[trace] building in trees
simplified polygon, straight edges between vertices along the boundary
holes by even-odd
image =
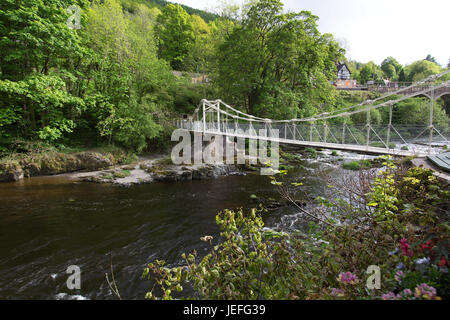
[[[337,79],[334,84],[339,89],[352,88],[356,88],[357,84],[356,80],[352,80],[351,77],[351,72],[348,66],[344,62],[340,62],[337,66]]]

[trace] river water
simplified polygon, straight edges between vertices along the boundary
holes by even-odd
[[[255,173],[242,176],[221,177],[213,180],[172,183],[153,183],[124,188],[101,184],[75,182],[66,176],[38,177],[17,182],[0,184],[0,299],[115,299],[105,279],[105,273],[110,272],[111,256],[117,284],[123,299],[143,299],[152,284],[140,277],[147,263],[157,259],[167,260],[170,266],[181,262],[180,254],[197,249],[201,256],[208,248],[199,238],[206,235],[213,235],[216,241],[219,232],[214,216],[224,208],[251,207],[257,205],[250,196],[280,198],[267,177]],[[336,173],[340,171],[337,167],[329,164],[329,155],[324,155],[317,161],[303,161],[305,167],[291,172],[295,177],[302,180],[311,195],[321,195],[327,189],[320,177],[320,172]],[[293,207],[282,207],[264,214],[265,226],[280,229],[290,229],[301,228],[302,222]],[[66,283],[69,276],[66,272],[69,265],[78,265],[81,270],[81,290],[68,290]]]

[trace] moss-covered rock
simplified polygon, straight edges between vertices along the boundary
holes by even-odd
[[[111,166],[115,163],[114,158],[111,154],[107,153],[108,154],[103,154],[96,152],[81,152],[74,155],[81,161],[81,165],[83,169],[92,170],[97,170],[102,168],[106,168]]]
[[[103,153],[87,151],[85,152],[71,153],[51,152],[34,154],[18,155],[16,159],[3,160],[0,164],[0,182],[5,181],[16,181],[25,177],[29,177],[43,175],[52,175],[73,172],[83,170],[93,171],[110,167],[116,163],[113,155],[109,153]]]
[[[51,175],[68,172],[72,172],[77,171],[83,169],[83,165],[82,162],[76,155],[59,153],[50,153],[52,154],[47,154],[42,157],[40,161],[40,171],[36,174],[41,175]],[[39,166],[34,167],[37,169]]]
[[[24,178],[24,173],[18,161],[10,160],[0,163],[0,182],[6,182],[17,181]]]

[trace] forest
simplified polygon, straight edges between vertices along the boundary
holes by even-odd
[[[318,17],[307,11],[286,13],[280,0],[251,1],[242,8],[229,6],[212,13],[161,1],[139,0],[47,0],[3,0],[0,6],[0,153],[22,152],[24,144],[36,146],[49,145],[64,150],[68,148],[92,148],[112,145],[137,154],[166,146],[173,123],[182,114],[191,114],[202,98],[222,100],[256,116],[278,119],[298,118],[345,107],[366,97],[338,92],[330,83],[336,76],[336,64],[345,60],[360,84],[387,79],[410,82],[419,80],[443,70],[431,56],[406,66],[400,65],[395,58],[387,57],[379,67],[373,61],[365,64],[346,60],[344,51],[331,34],[321,34],[318,30]],[[395,119],[423,124],[428,103],[421,99],[412,99],[396,110]],[[435,118],[444,125],[449,122],[441,101],[436,104]],[[192,84],[192,77],[204,74],[208,83]],[[411,107],[419,111],[413,115],[407,112]],[[373,115],[379,119],[387,115]]]

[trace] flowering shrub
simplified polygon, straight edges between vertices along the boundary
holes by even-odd
[[[413,300],[415,299],[413,294],[411,290],[409,289],[404,289],[404,290],[397,294],[396,294],[393,292],[389,292],[385,294],[382,295],[382,300]]]
[[[402,252],[403,255],[406,256],[411,257],[413,256],[413,252],[410,250],[410,246],[407,241],[408,240],[404,238],[400,240],[400,245]]]
[[[345,273],[340,273],[338,279],[341,283],[346,284],[356,284],[358,281],[358,279],[356,275],[350,272],[343,272]]]
[[[436,296],[436,289],[433,287],[432,287],[425,283],[422,283],[422,284],[415,288],[414,296],[417,298],[422,298],[428,300],[440,300],[440,298]]]
[[[172,299],[174,294],[179,296],[186,286],[192,288],[195,294],[189,298],[212,299],[365,299],[406,300],[415,299],[434,300],[449,297],[450,283],[448,268],[449,228],[446,223],[447,217],[438,214],[440,207],[450,202],[450,196],[427,169],[416,168],[399,173],[388,157],[384,163],[385,167],[372,183],[369,192],[361,195],[358,201],[365,204],[358,207],[351,206],[341,201],[334,202],[323,198],[318,202],[333,216],[306,211],[303,207],[298,209],[311,221],[309,233],[287,234],[265,229],[261,214],[266,211],[253,209],[249,212],[225,210],[217,215],[216,221],[221,229],[221,239],[204,236],[201,240],[209,244],[209,254],[200,258],[195,250],[192,254],[183,254],[184,265],[168,269],[163,261],[149,264],[143,275],[153,281],[155,290],[151,290],[146,297],[152,299]],[[381,290],[367,288],[365,271],[371,264],[381,268]],[[295,199],[286,188],[281,194],[291,202]],[[272,184],[278,188],[284,188],[285,184],[273,178]],[[298,187],[299,183],[290,183],[289,186]]]

